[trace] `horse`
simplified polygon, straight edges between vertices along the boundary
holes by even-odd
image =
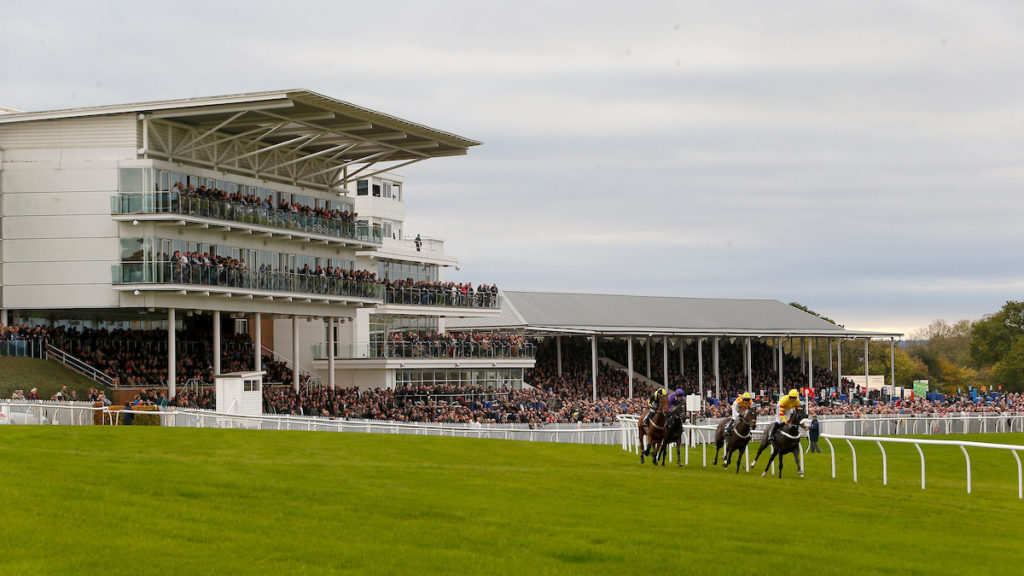
[[[716,451],[712,465],[717,465],[719,453],[724,444],[726,450],[723,459],[723,468],[728,469],[734,451],[742,456],[751,438],[751,431],[757,427],[757,410],[752,408],[748,410],[746,416],[738,421],[726,439],[725,430],[731,418],[722,419],[715,432],[715,441]],[[736,471],[738,475],[741,460],[737,458]]]
[[[658,405],[650,418],[649,423],[645,427],[643,420],[638,422],[638,428],[640,452],[640,463],[643,464],[645,456],[653,453],[653,464],[657,464],[660,447],[665,436],[668,413],[668,396],[662,396],[659,401]],[[646,448],[644,440],[646,436],[648,442]]]
[[[659,456],[663,467],[667,459],[666,455],[669,445],[676,444],[676,460],[679,466],[683,465],[680,455],[680,447],[683,441],[682,436],[683,430],[683,426],[688,420],[685,410],[685,404],[681,404],[671,411],[667,419],[665,437],[661,444]]]
[[[804,474],[799,461],[800,441],[800,430],[809,428],[809,421],[806,413],[801,409],[797,409],[790,418],[788,423],[780,424],[774,440],[770,442],[768,433],[764,436],[754,462],[756,463],[760,455],[771,445],[773,452],[761,477],[765,477],[773,460],[778,456],[779,472],[779,478],[782,478],[783,456],[787,453],[793,453],[799,476],[803,478]]]

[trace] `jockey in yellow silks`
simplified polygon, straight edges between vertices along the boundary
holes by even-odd
[[[737,397],[731,406],[732,413],[731,418],[724,432],[724,436],[728,437],[737,422],[748,414],[752,404],[753,398],[750,392],[745,392]]]
[[[769,441],[774,440],[776,432],[781,425],[789,423],[789,419],[797,408],[801,406],[799,396],[799,392],[795,389],[791,389],[787,395],[781,397],[778,403],[778,407],[777,420],[774,424],[769,436]]]

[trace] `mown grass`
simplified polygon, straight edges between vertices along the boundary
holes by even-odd
[[[1017,499],[1015,462],[1010,454],[971,450],[975,493],[966,495],[964,459],[958,448],[927,448],[928,488],[919,489],[919,458],[912,446],[889,450],[890,484],[883,487],[878,453],[858,444],[860,483],[853,484],[848,450],[837,452],[838,479],[831,479],[829,454],[807,455],[807,478],[798,479],[789,461],[783,480],[699,467],[699,452],[691,453],[690,467],[639,465],[635,456],[612,447],[410,436],[196,429],[7,426],[0,428],[0,489],[6,505],[0,513],[0,574],[256,574],[618,574],[669,573],[958,574],[1003,573],[1020,563],[1023,503]],[[1024,434],[979,437],[983,441],[1024,444]]]
[[[61,385],[67,385],[69,390],[77,390],[80,399],[88,399],[88,389],[92,387],[105,390],[109,396],[109,389],[69,369],[55,360],[43,360],[19,357],[0,357],[0,398],[10,398],[16,389],[22,389],[27,396],[31,388],[36,387],[41,398],[46,400],[61,389]]]

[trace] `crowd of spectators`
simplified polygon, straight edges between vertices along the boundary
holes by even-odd
[[[392,280],[379,278],[376,273],[366,270],[354,270],[339,266],[311,266],[307,263],[300,268],[280,270],[264,263],[255,268],[242,259],[196,251],[175,251],[171,254],[158,254],[156,260],[163,268],[162,275],[168,282],[199,285],[351,296],[384,299],[387,303],[466,307],[496,307],[498,302],[498,287],[492,285],[433,281],[418,281],[412,278]]]
[[[343,224],[352,224],[358,221],[358,213],[350,212],[346,209],[332,209],[325,206],[310,206],[282,199],[276,206],[272,195],[261,198],[255,194],[247,194],[240,192],[229,193],[224,190],[202,186],[186,185],[182,183],[175,183],[170,190],[172,206],[176,201],[180,201],[184,210],[195,209],[187,200],[192,199],[202,199],[227,205],[214,207],[211,203],[210,208],[228,212],[221,215],[228,218],[232,216],[229,212],[234,206],[243,207],[254,207],[269,211],[275,211],[285,215],[290,214],[308,216],[313,216]]]
[[[618,414],[632,412],[639,406],[637,402],[605,400],[596,403],[585,401],[565,401],[551,392],[534,388],[513,389],[503,388],[493,389],[438,385],[393,389],[321,388],[302,388],[297,394],[291,387],[270,387],[264,389],[264,413],[406,422],[479,423],[516,423],[536,425],[577,422],[592,423],[614,423]]]
[[[535,342],[521,335],[479,332],[448,332],[444,333],[421,331],[395,331],[389,333],[386,340],[374,346],[374,357],[419,357],[448,358],[470,357],[479,358],[508,357],[533,357],[535,350]]]
[[[98,329],[59,326],[54,328],[36,327],[32,331],[58,348],[85,362],[113,379],[117,386],[136,387],[164,386],[167,378],[167,332],[163,330]],[[194,378],[205,384],[213,382],[213,364],[210,331],[187,328],[178,332],[177,352],[176,385],[181,386]],[[231,372],[251,369],[254,365],[252,340],[245,334],[222,335],[221,354],[221,372]],[[266,382],[292,382],[292,371],[286,364],[267,354],[262,354],[262,367],[267,371]]]
[[[22,324],[18,325],[8,325],[0,324],[0,341],[31,340],[39,340],[46,341],[48,336],[47,330],[40,326],[30,326]]]

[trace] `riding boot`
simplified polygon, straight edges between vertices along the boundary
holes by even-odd
[[[780,425],[777,421],[776,423],[774,423],[771,431],[769,435],[768,440],[770,442],[774,441],[778,429]]]
[[[727,425],[724,431],[724,437],[728,438],[732,432],[735,423],[734,421],[730,421]]]

